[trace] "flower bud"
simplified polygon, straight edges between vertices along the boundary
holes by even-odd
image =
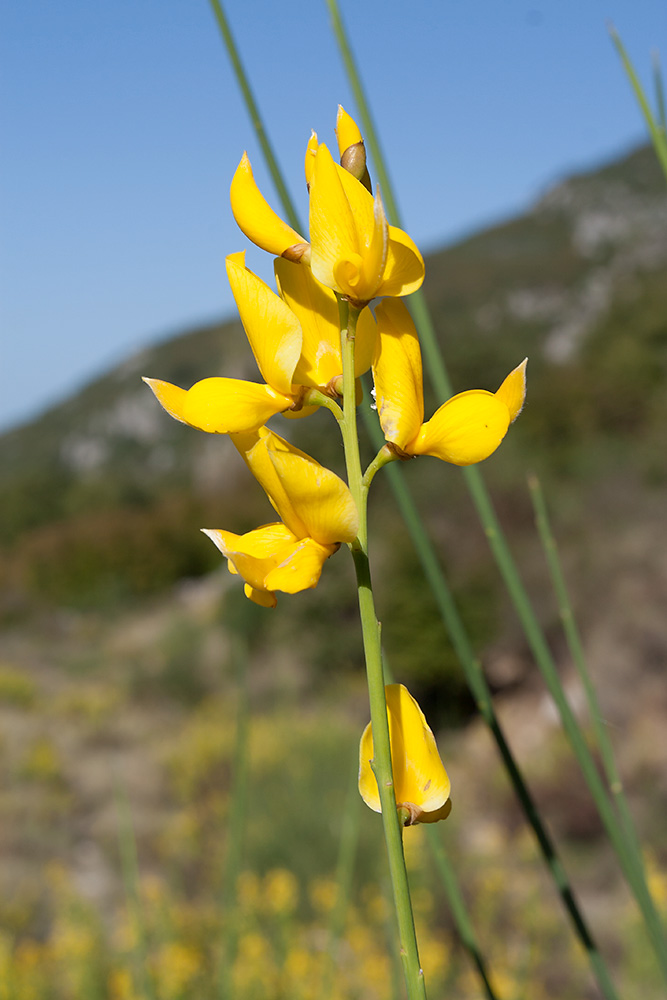
[[[366,151],[363,138],[357,125],[348,113],[339,104],[336,127],[336,134],[341,166],[356,178],[372,193],[371,182],[367,167]]]

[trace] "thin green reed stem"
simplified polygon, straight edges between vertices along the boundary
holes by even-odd
[[[660,127],[654,116],[643,88],[621,40],[614,27],[610,25],[609,30],[612,41],[620,57],[627,75],[640,107],[649,130],[654,148],[666,177],[667,177],[667,136]]]
[[[653,75],[657,109],[658,111],[658,124],[663,133],[667,133],[667,115],[665,101],[665,91],[659,52],[655,49],[652,54]]]
[[[357,577],[359,606],[368,686],[374,753],[371,765],[377,782],[381,805],[382,818],[398,927],[402,962],[409,1000],[425,1000],[426,992],[423,972],[420,963],[399,819],[397,811],[392,770],[390,742],[380,639],[380,627],[375,613],[367,546],[366,492],[363,487],[356,420],[356,394],[354,372],[354,350],[358,310],[339,298],[343,363],[343,387],[344,419],[341,426],[349,485],[359,513],[359,530],[357,539],[350,545]]]
[[[220,0],[210,0],[211,7],[223,38],[234,72],[268,168],[290,224],[295,230],[300,231],[298,217],[269,140],[246,73],[244,69],[225,14]]]
[[[660,966],[667,981],[667,947],[653,903],[642,882],[637,879],[632,857],[618,828],[614,811],[582,732],[565,696],[554,661],[498,521],[480,471],[477,466],[467,466],[462,471],[491,548],[535,659],[560,714],[563,726],[588,786],[622,870],[640,909]],[[412,310],[427,361],[425,368],[439,397],[446,398],[451,394],[451,385],[439,348],[424,295],[421,290],[411,296]],[[382,160],[360,78],[344,28],[336,0],[327,0],[339,46],[355,94],[361,95],[360,112],[369,147],[377,151]],[[400,219],[388,174],[382,162],[374,164],[378,173],[383,179],[383,197],[387,206],[391,206],[392,221],[400,225]],[[653,128],[654,142],[661,142],[661,134]],[[653,123],[650,111],[644,98],[642,106]],[[616,35],[612,34],[623,58],[624,52]],[[667,142],[664,142],[665,168],[667,173]]]
[[[352,771],[343,809],[336,874],[337,895],[330,916],[328,932],[328,954],[319,994],[320,1000],[329,1000],[333,989],[335,972],[338,966],[339,950],[351,897],[354,878],[354,871],[359,837],[360,817],[362,803],[358,792],[356,768]]]
[[[118,832],[122,871],[128,909],[133,925],[136,942],[133,951],[135,978],[136,990],[149,1000],[157,1000],[155,985],[150,970],[148,937],[145,925],[139,889],[139,872],[136,843],[129,803],[125,789],[117,778],[115,793],[118,822]]]
[[[430,825],[426,831],[428,842],[434,858],[438,872],[444,885],[459,935],[466,949],[469,953],[474,963],[488,1000],[498,1000],[491,984],[484,960],[459,886],[454,867],[451,863],[443,846],[439,831]]]
[[[556,544],[549,521],[546,502],[537,476],[530,476],[528,482],[535,515],[536,524],[550,572],[552,586],[557,600],[560,617],[572,659],[581,681],[587,701],[589,714],[608,783],[620,816],[628,846],[633,855],[638,874],[646,885],[641,847],[616,764],[612,744],[603,720],[599,701],[588,670],[582,642],[573,611],[561,565]]]
[[[223,918],[223,930],[221,946],[221,962],[219,974],[219,995],[222,1000],[231,1000],[234,994],[233,989],[232,969],[236,953],[239,930],[236,910],[238,874],[240,870],[246,823],[248,771],[248,739],[249,717],[247,671],[248,653],[246,637],[233,631],[231,635],[232,653],[235,668],[237,691],[236,728],[232,781],[229,800],[229,812],[226,827],[228,840],[221,889],[221,899]]]

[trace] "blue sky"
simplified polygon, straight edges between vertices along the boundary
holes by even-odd
[[[228,184],[245,147],[264,192],[276,204],[207,0],[61,0],[35,0],[22,4],[4,0],[0,5],[0,125],[4,148],[0,195],[0,321],[2,331],[0,429],[30,417],[145,343],[231,313],[233,305],[224,274],[224,256],[247,246],[230,215]],[[662,0],[415,0],[409,11],[403,0],[340,0],[398,191],[406,227],[423,250],[434,247],[523,208],[563,174],[609,159],[644,139],[643,124],[607,33],[607,20],[614,21],[645,83],[650,87],[650,51],[657,46],[667,61],[667,7]],[[355,111],[330,29],[324,0],[227,2],[227,12],[280,160],[303,214],[306,206],[302,172],[303,152],[311,128],[331,144],[337,103]],[[247,262],[265,275],[267,262],[253,248]]]

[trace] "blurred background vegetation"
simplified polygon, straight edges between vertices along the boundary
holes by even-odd
[[[232,994],[239,997],[320,997],[342,817],[367,709],[352,568],[344,550],[330,560],[316,591],[280,599],[277,611],[250,609],[199,525],[245,531],[273,518],[268,503],[226,438],[198,433],[169,419],[139,380],[144,374],[186,385],[211,374],[256,378],[240,323],[236,321],[182,334],[133,358],[39,418],[0,437],[0,777],[0,1000],[142,997],[133,958],[140,934],[125,897],[119,843],[118,787],[128,799],[140,863],[141,912],[158,997],[217,997],[215,965],[228,917],[221,906],[239,693],[230,648],[230,627],[249,631],[250,758]],[[544,484],[590,663],[644,841],[657,901],[667,904],[662,818],[667,804],[664,663],[667,655],[665,509],[667,493],[667,200],[653,151],[643,147],[598,170],[565,180],[525,214],[428,257],[425,289],[456,390],[477,386],[493,389],[526,354],[530,358],[528,404],[500,450],[484,466],[502,522],[527,580],[575,710],[581,707],[535,530],[525,475],[536,471]],[[371,494],[371,544],[383,636],[395,678],[408,684],[430,719],[452,778],[454,810],[442,834],[459,874],[502,997],[596,997],[486,733],[475,719],[474,706],[382,475]],[[500,716],[612,965],[628,998],[660,995],[637,919],[502,587],[458,470],[425,458],[404,467],[496,696]],[[400,997],[385,945],[390,928],[377,817],[365,811],[334,997]],[[476,997],[480,994],[427,865],[421,829],[405,834],[415,884],[424,966],[434,996]],[[339,471],[342,452],[329,413],[304,420],[276,420],[275,429]]]

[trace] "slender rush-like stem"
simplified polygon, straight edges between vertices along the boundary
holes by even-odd
[[[656,120],[633,65],[619,36],[614,27],[610,25],[609,30],[612,41],[619,55],[647,125],[655,151],[666,177],[667,177],[667,136],[660,126],[660,119]]]
[[[663,133],[667,134],[667,113],[665,101],[665,91],[660,59],[659,52],[654,49],[652,56],[654,87],[656,100],[658,124]]]
[[[356,392],[354,372],[354,353],[356,329],[359,310],[339,298],[343,363],[343,397],[344,419],[341,426],[349,486],[359,513],[359,531],[357,539],[350,545],[357,577],[359,606],[368,685],[374,756],[371,766],[377,782],[381,805],[382,818],[399,933],[401,956],[409,1000],[425,1000],[426,992],[423,972],[420,963],[399,819],[397,811],[392,770],[390,742],[380,638],[380,629],[375,612],[367,545],[366,491],[363,486],[356,419]]]
[[[336,876],[337,893],[335,902],[330,915],[328,935],[327,959],[318,996],[320,1000],[329,1000],[334,987],[334,974],[338,966],[339,951],[353,887],[353,881],[359,834],[361,809],[362,805],[357,786],[357,775],[351,770],[349,786],[347,792],[342,818]]]
[[[150,967],[150,949],[140,895],[137,849],[130,806],[125,788],[117,778],[115,791],[119,842],[122,871],[127,903],[134,929],[134,943],[133,954],[137,992],[142,994],[149,1000],[157,1000],[155,985]]]
[[[488,1000],[497,1000],[477,940],[458,882],[454,867],[449,860],[438,831],[434,826],[428,826],[426,833],[431,851],[435,861],[437,869],[445,887],[459,935],[476,968]]]
[[[225,14],[220,0],[210,0],[211,7],[222,35],[233,70],[269,170],[285,212],[292,227],[299,232],[299,225],[296,211],[281,172],[278,166],[246,73],[244,69]]]
[[[238,874],[240,870],[246,823],[248,771],[248,738],[249,718],[247,669],[248,653],[246,637],[237,631],[233,631],[231,637],[237,685],[236,736],[233,763],[233,772],[229,800],[229,817],[227,823],[227,848],[221,888],[221,898],[224,924],[223,929],[219,978],[219,995],[222,1000],[230,1000],[233,996],[233,983],[232,972],[238,936],[237,888]]]
[[[628,847],[632,853],[639,877],[646,883],[641,847],[616,764],[612,744],[602,717],[599,701],[587,667],[583,646],[569,597],[554,537],[550,526],[545,499],[537,476],[529,476],[529,489],[534,508],[536,524],[550,572],[552,587],[558,603],[559,614],[572,659],[582,684],[587,702],[589,714],[610,792],[613,796],[622,824]]]
[[[632,854],[619,827],[610,800],[584,736],[564,693],[555,663],[501,528],[479,468],[468,465],[462,471],[491,548],[535,659],[558,710],[565,731],[627,882],[637,902],[663,974],[667,980],[667,945],[658,914],[642,879],[638,877]],[[359,75],[340,15],[337,0],[327,0],[335,32],[351,85],[357,98],[366,139],[378,160],[374,165],[382,184],[383,195],[392,223],[402,225],[389,176],[386,171]],[[426,360],[425,369],[439,399],[445,399],[451,395],[452,387],[442,358],[424,294],[421,289],[411,296],[411,307]],[[667,174],[667,143],[655,123],[633,69],[617,36],[612,31],[612,36],[631,78],[649,125],[656,149]]]

